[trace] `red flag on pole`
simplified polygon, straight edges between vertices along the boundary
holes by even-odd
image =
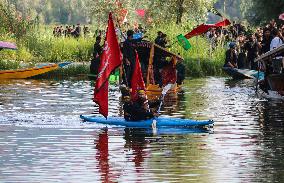
[[[143,9],[137,9],[136,12],[137,15],[141,17],[145,17],[145,10]]]
[[[188,39],[192,37],[200,35],[207,32],[210,28],[214,27],[214,24],[210,25],[212,24],[203,24],[199,25],[199,26],[195,28],[190,32],[183,37],[186,37]]]
[[[219,22],[214,25],[217,27],[222,27],[230,25],[232,23],[227,19],[224,20]]]
[[[94,93],[94,102],[96,102],[99,106],[99,111],[103,116],[107,118],[108,114],[108,79],[112,71],[114,71],[118,66],[122,64],[122,57],[117,39],[114,25],[112,17],[112,16],[111,12],[109,15],[108,26],[105,40],[103,52],[101,56],[101,60],[99,68],[99,73],[96,82]]]
[[[210,28],[219,27],[223,27],[231,24],[231,22],[227,19],[226,18],[225,20],[218,22],[215,24],[202,24],[198,26],[190,32],[184,36],[188,39],[192,37],[200,35],[206,33]]]
[[[136,51],[136,62],[131,81],[131,85],[132,89],[131,96],[132,100],[136,100],[137,98],[137,91],[142,90],[146,91],[145,84],[143,79],[143,75],[142,75],[140,63],[138,54],[137,53]]]

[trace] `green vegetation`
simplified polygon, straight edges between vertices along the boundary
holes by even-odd
[[[31,65],[39,63],[57,63],[66,61],[79,62],[89,62],[92,56],[92,51],[94,42],[94,38],[81,38],[77,39],[73,38],[61,38],[53,37],[51,31],[51,27],[43,29],[43,28],[38,31],[31,31],[22,39],[18,41],[19,51],[14,51],[6,50],[1,52],[0,56],[0,60],[16,60],[15,64],[18,63],[23,62]],[[218,75],[222,74],[222,67],[224,59],[224,53],[225,49],[221,47],[217,47],[210,56],[210,45],[206,39],[201,37],[189,39],[193,47],[189,51],[185,51],[176,41],[176,36],[179,34],[185,34],[187,30],[189,30],[190,25],[184,26],[175,25],[173,26],[164,25],[159,27],[152,27],[147,34],[148,39],[153,41],[155,38],[157,30],[161,30],[168,34],[169,44],[174,44],[169,50],[175,53],[179,53],[184,58],[188,76],[200,77],[210,75]],[[6,66],[0,68],[15,68],[15,66],[7,63]],[[74,73],[74,67],[67,67],[71,70],[66,73]],[[76,71],[82,70],[81,68]],[[10,65],[12,67],[6,67]],[[2,63],[1,66],[5,64]]]
[[[50,73],[56,75],[56,72],[62,72],[67,75],[78,74],[88,72],[88,64],[92,56],[93,45],[95,41],[93,37],[75,39],[71,38],[56,37],[52,36],[53,26],[46,23],[73,23],[77,21],[88,22],[83,19],[95,22],[93,30],[97,29],[98,25],[101,29],[105,29],[107,16],[101,16],[107,14],[111,9],[117,17],[120,10],[125,8],[129,10],[129,22],[136,20],[144,25],[147,25],[147,39],[151,41],[155,39],[157,31],[160,30],[168,35],[169,44],[173,46],[169,48],[173,53],[178,53],[184,58],[188,76],[194,76],[198,77],[210,75],[218,75],[222,74],[221,68],[223,64],[225,48],[217,47],[214,51],[210,52],[210,45],[205,38],[199,37],[190,39],[192,47],[189,51],[185,51],[181,46],[176,43],[176,36],[180,34],[187,34],[198,22],[203,22],[207,11],[212,5],[214,1],[197,0],[193,1],[183,0],[176,1],[172,0],[168,1],[152,1],[147,2],[124,0],[119,1],[120,4],[115,1],[108,1],[109,6],[103,5],[105,1],[97,0],[99,1],[84,0],[68,2],[62,0],[54,1],[38,0],[34,1],[28,0],[16,0],[10,1],[4,0],[0,0],[0,28],[1,32],[0,36],[0,40],[15,42],[18,47],[17,51],[4,50],[0,52],[0,69],[12,69],[19,68],[23,66],[32,66],[38,63],[55,63],[69,61],[83,63],[68,68],[68,70],[58,70]],[[139,19],[135,13],[135,8],[140,8],[147,9],[145,19]],[[86,13],[84,16],[76,16],[80,11]],[[154,21],[151,24],[147,24],[148,17]],[[58,7],[60,11],[54,10]]]
[[[283,13],[284,11],[284,1],[282,0],[275,0],[271,1],[265,0],[242,0],[242,9],[246,19],[252,24],[256,25],[263,24],[268,22],[272,19],[278,20],[279,15]]]

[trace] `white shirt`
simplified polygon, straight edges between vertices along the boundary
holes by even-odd
[[[272,39],[270,46],[270,51],[281,46],[283,43],[283,42],[277,35],[276,37]],[[283,56],[280,56],[276,57],[276,59],[281,59],[282,57]]]

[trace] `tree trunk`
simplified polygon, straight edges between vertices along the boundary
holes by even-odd
[[[177,17],[176,16],[177,20],[176,18],[176,24],[178,24],[182,23],[182,18],[184,11],[183,5],[184,1],[185,0],[177,0],[177,13],[176,11],[177,15],[176,13]]]

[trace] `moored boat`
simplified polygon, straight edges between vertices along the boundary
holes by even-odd
[[[226,67],[223,68],[224,72],[225,72],[234,79],[254,79],[258,78],[258,80],[260,80],[264,79],[264,73],[260,71],[253,70],[247,69],[241,69]]]
[[[0,79],[23,79],[27,78],[41,74],[54,70],[67,65],[67,64],[71,64],[68,62],[64,63],[58,64],[43,64],[37,67],[21,69],[11,70],[6,70],[0,71]]]
[[[69,62],[63,62],[65,63],[55,64],[56,63],[50,64],[41,64],[35,67],[31,68],[27,68],[10,70],[0,70],[0,79],[23,79],[28,78],[45,73],[67,65],[71,63]],[[17,50],[17,46],[13,43],[0,41],[0,50],[4,49],[8,49]]]
[[[266,94],[264,96],[275,98],[284,98],[284,77],[283,60],[282,63],[282,73],[275,73],[271,72],[271,67],[273,67],[272,63],[271,58],[278,56],[284,53],[284,45],[282,45],[275,49],[271,50],[257,58],[256,58],[255,62],[259,62],[263,67],[263,69],[265,73],[265,77],[264,81],[259,83],[260,87],[259,88],[263,90]]]

